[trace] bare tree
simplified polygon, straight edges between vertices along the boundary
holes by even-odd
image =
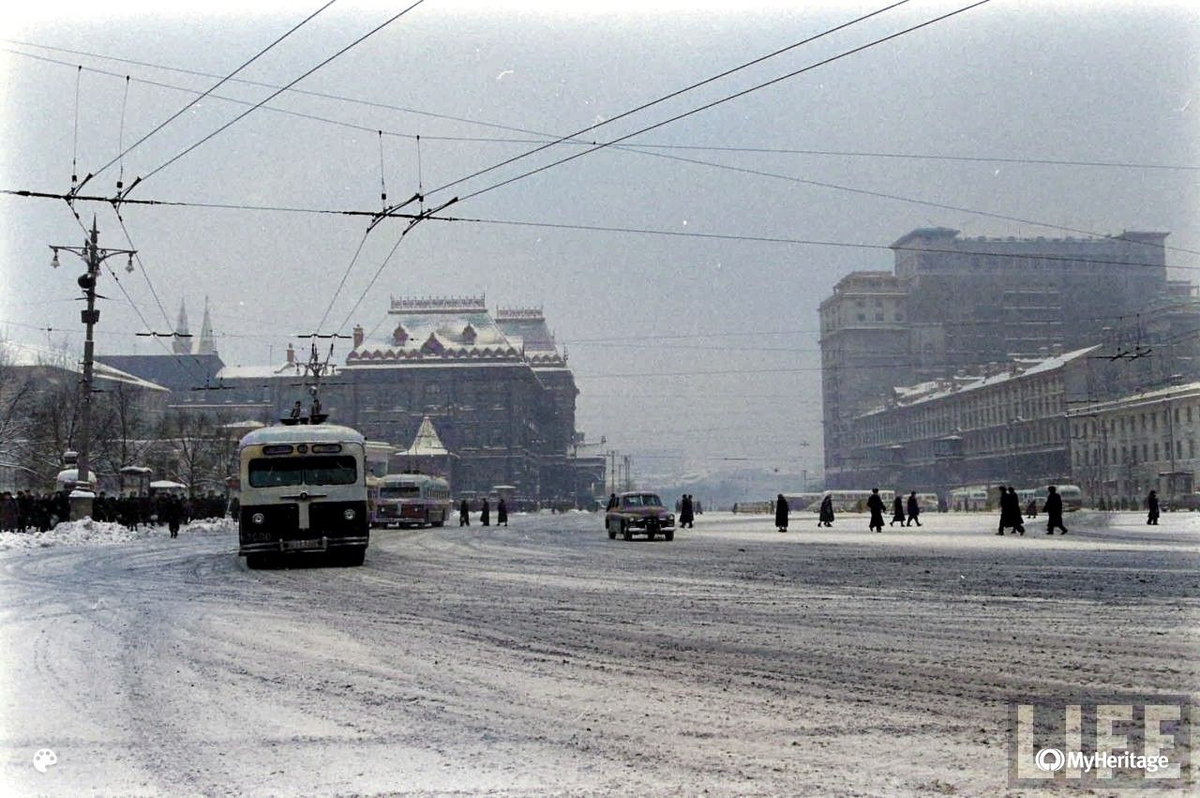
[[[5,339],[0,336],[0,469],[15,471],[24,471],[23,456],[31,426],[29,417],[30,407],[35,391],[33,379],[16,365],[13,346]]]
[[[187,486],[189,495],[198,495],[223,485],[235,446],[222,426],[229,420],[221,413],[201,413],[175,411],[168,416],[164,424],[163,445],[160,462],[162,473]]]
[[[95,431],[93,439],[95,451],[94,460],[97,472],[119,473],[121,468],[133,465],[143,465],[151,452],[159,443],[152,413],[148,406],[146,391],[121,381],[110,381],[99,395],[94,411]]]

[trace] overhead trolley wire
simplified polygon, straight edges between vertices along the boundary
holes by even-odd
[[[180,116],[218,88],[259,59],[281,42],[306,24],[333,4],[337,0],[329,0],[325,5],[318,9],[241,65],[230,74],[222,78],[210,88],[204,91],[127,148],[120,151],[118,156],[88,176],[83,182],[86,183],[90,178],[100,174],[144,142]]]
[[[602,149],[606,148],[733,100],[808,72],[945,20],[991,2],[991,0],[977,0],[971,4],[888,35],[785,74],[663,120],[630,133],[528,171],[459,197],[460,202],[473,198],[550,169]],[[459,180],[429,192],[434,193],[463,181]]]
[[[979,216],[1103,238],[1108,238],[1129,243],[1191,254],[1200,255],[1200,250],[1169,246],[1116,236],[1109,236],[1095,231],[954,205],[884,192],[876,191],[749,168],[717,163],[658,152],[643,152],[639,146],[625,146],[620,149],[660,158],[762,177],[766,177],[806,185],[939,209],[971,214]]]
[[[898,246],[842,241],[742,234],[728,234],[605,225],[592,225],[478,217],[439,216],[426,214],[389,214],[395,218],[451,223],[456,222],[548,229],[628,234],[775,244],[894,251],[905,251],[966,256],[1002,257],[1006,259],[1116,265],[1144,268],[1159,268],[1159,264],[1125,260],[1099,260],[1095,258],[1058,255],[1007,253],[985,250]],[[367,217],[377,217],[379,212],[371,211],[346,210],[154,200],[123,200],[121,204],[160,205],[170,207],[194,207],[214,209],[242,210]],[[63,199],[68,195],[56,193],[0,189],[0,194],[34,198]],[[1200,265],[1166,264],[1165,268],[1186,271],[1200,271]],[[113,202],[111,198],[92,196],[73,198],[77,201]]]
[[[637,113],[755,65],[884,13],[909,2],[909,0],[899,0],[891,4],[779,49],[672,92],[589,126],[557,139],[431,190],[431,195],[530,156],[554,146]]]
[[[680,156],[674,156],[646,150],[707,150],[741,152],[808,153],[831,155],[874,155],[881,157],[975,161],[993,161],[1027,163],[1049,163],[1103,166],[1138,166],[1187,170],[1200,169],[1200,167],[1086,162],[922,155],[840,152],[830,151],[672,145],[638,144],[613,147],[618,150],[647,156],[678,160],[682,162],[788,181],[943,209],[1092,236],[1113,237],[1094,231],[1037,220],[1011,216],[959,206],[955,206],[898,195],[847,186]],[[418,197],[424,196],[421,174],[420,135],[392,132],[304,113],[266,107],[270,111],[384,135],[415,139],[417,145]],[[258,210],[281,210],[318,213],[320,210],[215,204],[203,205],[197,207],[225,207]],[[435,140],[488,141],[478,138],[425,136]],[[1164,250],[1200,254],[1200,251],[1163,244]],[[213,95],[218,99],[243,105],[253,105],[246,101]],[[1155,244],[1115,236],[1119,239],[1146,246],[1161,246]],[[190,90],[150,81],[141,82],[184,91]],[[66,62],[30,55],[29,57],[66,65]],[[568,141],[579,146],[594,146],[596,142]],[[506,140],[533,144],[530,139]],[[536,135],[549,136],[554,134],[526,131]],[[114,73],[96,70],[103,74],[120,77]],[[389,214],[407,218],[404,214]]]
[[[425,0],[418,0],[333,54],[234,118],[202,138],[144,176],[138,178],[127,190],[131,190],[134,186],[158,173],[250,114],[263,105],[325,66],[351,49],[425,2]]]
[[[1176,171],[1200,171],[1197,165],[1102,160],[1076,160],[1057,158],[1022,158],[998,155],[955,155],[874,151],[762,147],[746,145],[703,145],[644,143],[636,145],[642,148],[714,151],[745,153],[918,160],[1082,167],[1142,169]],[[439,113],[323,92],[292,88],[288,92],[309,96],[534,136],[539,138],[508,138],[420,134],[429,141],[513,144],[539,144],[548,139],[561,138],[556,134],[471,118]],[[10,44],[72,54],[194,76],[220,78],[218,74],[180,68],[88,51],[9,39],[0,39]],[[373,133],[379,128],[267,106],[266,110]],[[76,68],[74,63],[7,48],[7,53]],[[200,93],[193,89],[146,79],[133,78],[134,82],[195,94]],[[277,89],[279,84],[233,78],[230,82]],[[119,73],[81,65],[77,68],[120,78]],[[417,134],[384,130],[384,135],[417,139]],[[563,139],[563,143],[585,146],[596,145],[596,141]],[[215,99],[246,105],[251,102],[212,94]]]

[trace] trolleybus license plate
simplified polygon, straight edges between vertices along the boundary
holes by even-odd
[[[282,546],[283,550],[314,549],[324,549],[324,541],[321,539],[313,539],[311,540],[300,540],[282,541]]]

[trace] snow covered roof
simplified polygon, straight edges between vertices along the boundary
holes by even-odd
[[[894,405],[875,408],[862,415],[867,416],[886,411],[892,406],[906,407],[1000,384],[1015,379],[1051,372],[1098,349],[1098,344],[1040,360],[1017,359],[1006,365],[1002,371],[989,375],[978,375],[966,378],[958,377],[950,380],[930,381],[911,386],[901,386],[894,389],[897,398]]]
[[[241,439],[240,446],[277,443],[347,442],[365,443],[365,439],[358,431],[348,427],[331,424],[320,424],[314,425],[301,424],[292,426],[276,425],[250,432]]]
[[[38,367],[49,368],[57,368],[79,374],[83,372],[82,363],[61,351],[9,341],[1,341],[0,346],[0,355],[9,365],[30,368]],[[143,390],[169,392],[169,388],[141,378],[96,360],[93,364],[93,373],[95,378],[115,382],[124,383]]]
[[[500,308],[496,314],[496,323],[510,341],[524,352],[526,359],[535,366],[563,366],[566,361],[566,356],[558,351],[554,337],[547,326],[543,311],[539,308]]]
[[[267,379],[283,375],[301,376],[304,372],[300,363],[285,363],[278,365],[228,365],[221,368],[216,374],[217,380],[250,379]]]
[[[1078,406],[1069,412],[1068,416],[1089,415],[1103,411],[1124,409],[1152,402],[1161,402],[1165,400],[1183,398],[1200,395],[1200,382],[1191,382],[1159,389],[1132,394],[1114,400]]]
[[[346,365],[374,361],[480,359],[521,361],[520,347],[509,340],[487,311],[483,298],[467,297],[462,298],[412,299],[392,299],[388,319],[380,327],[391,326],[384,333],[364,340],[347,355]]]
[[[396,454],[413,457],[446,456],[450,454],[442,442],[429,416],[424,416],[411,446],[407,449]]]

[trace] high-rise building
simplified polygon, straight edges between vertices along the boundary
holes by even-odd
[[[1098,344],[1114,356],[1140,357],[1154,354],[1156,368],[1139,371],[1159,379],[1200,377],[1200,349],[1196,333],[1200,328],[1200,304],[1192,283],[1168,280],[1164,232],[1126,232],[1117,236],[1088,238],[960,238],[957,230],[925,227],[904,235],[893,244],[894,272],[855,272],[841,280],[820,307],[826,481],[830,486],[857,487],[848,439],[856,417],[895,398],[894,387],[953,376],[957,370],[978,368],[1022,358],[1045,358],[1056,346],[1068,351]]]

